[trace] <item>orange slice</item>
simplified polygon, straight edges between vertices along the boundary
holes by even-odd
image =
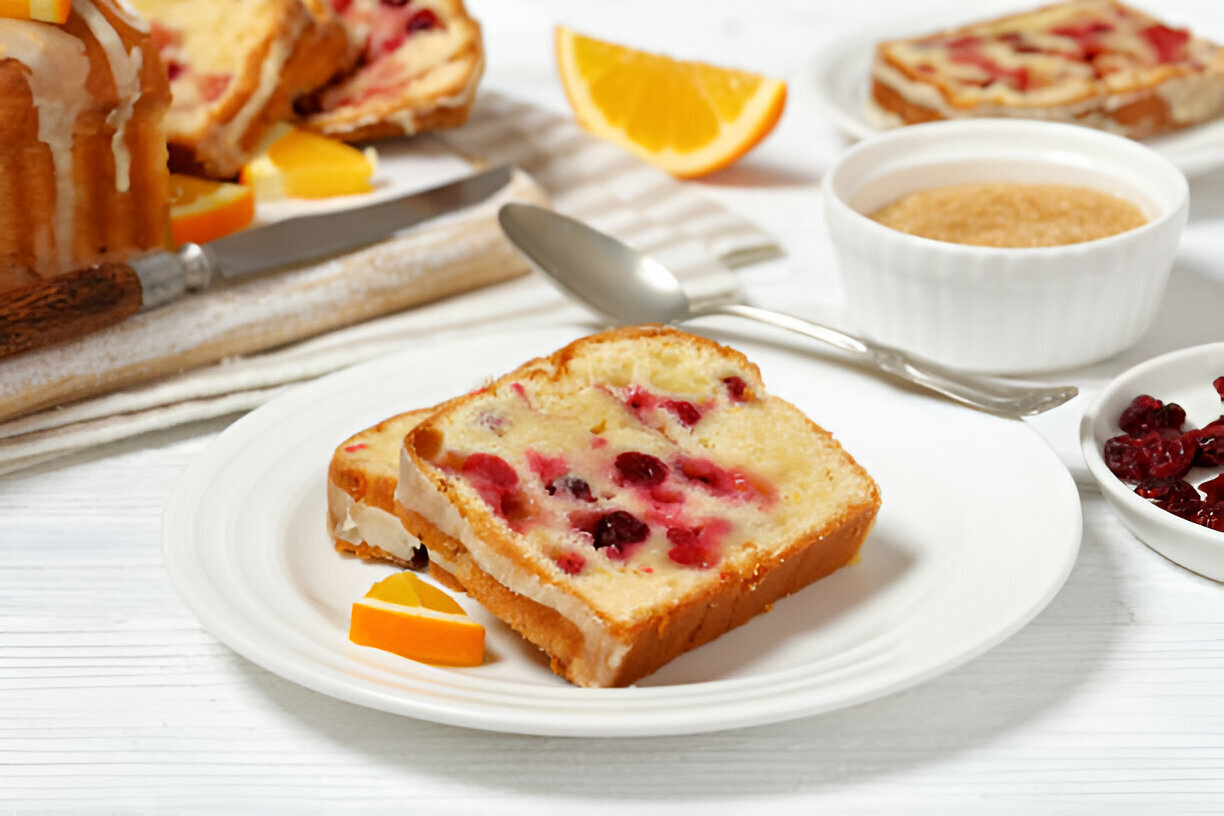
[[[187,242],[204,243],[240,230],[250,224],[254,217],[255,203],[250,189],[239,184],[220,182],[172,173],[170,179],[171,213],[171,234],[175,247]]]
[[[71,0],[0,0],[0,17],[32,20],[62,24],[67,21],[71,8]]]
[[[331,138],[283,124],[274,129],[266,143],[267,147],[245,165],[239,180],[253,189],[258,201],[272,201],[290,197],[303,198],[320,198],[365,193],[372,190],[371,179],[377,166],[377,155],[373,148],[361,150]]]
[[[483,662],[485,630],[481,624],[469,618],[460,605],[444,592],[428,584],[410,572],[400,572],[374,585],[365,597],[353,604],[349,637],[352,642],[376,648],[418,661],[453,666],[477,666]]]
[[[668,58],[601,41],[558,27],[555,38],[559,71],[569,102],[582,126],[598,136],[618,144],[679,178],[694,178],[728,166],[758,144],[775,126],[785,108],[786,83],[748,72]]]

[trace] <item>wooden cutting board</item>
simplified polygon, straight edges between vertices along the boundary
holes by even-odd
[[[510,185],[491,199],[472,208],[428,222],[405,233],[359,251],[318,262],[276,270],[236,282],[224,282],[86,337],[0,361],[0,420],[118,390],[178,372],[275,347],[379,316],[525,274],[530,269],[502,234],[496,219],[497,209],[509,200],[548,204],[547,194],[531,177],[517,170]],[[401,161],[390,177],[401,184],[412,184],[413,163]]]

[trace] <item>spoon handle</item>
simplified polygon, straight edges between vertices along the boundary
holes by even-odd
[[[728,315],[751,319],[821,341],[851,354],[890,374],[970,406],[993,413],[1013,417],[1035,415],[1061,405],[1076,396],[1078,389],[1074,386],[1040,386],[965,373],[922,358],[912,356],[898,349],[873,343],[835,329],[785,314],[742,304],[715,304],[692,311],[689,318],[711,315]]]

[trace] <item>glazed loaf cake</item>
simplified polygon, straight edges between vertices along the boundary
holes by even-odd
[[[712,341],[668,328],[638,326],[587,337],[445,405],[407,434],[395,497],[400,518],[429,548],[432,567],[448,570],[466,591],[548,655],[554,671],[579,686],[600,687],[629,685],[677,656],[749,620],[779,599],[846,565],[855,557],[876,516],[880,501],[875,483],[829,434],[788,403],[766,393],[757,368],[740,353]]]
[[[1224,48],[1113,0],[1074,0],[922,37],[881,43],[877,48],[871,77],[873,105],[893,123],[905,124],[966,117],[1009,116],[1078,123],[1141,139],[1191,126],[1224,115]]]
[[[414,134],[423,131],[457,126],[466,121],[485,64],[480,26],[467,12],[461,0],[408,0],[399,3],[386,0],[331,0],[362,50],[357,68],[299,104],[305,126],[331,137],[354,141]]]
[[[171,98],[147,25],[116,0],[75,0],[65,25],[0,17],[0,294],[101,262],[125,259],[141,251],[164,246],[168,240],[169,187],[163,119]]]

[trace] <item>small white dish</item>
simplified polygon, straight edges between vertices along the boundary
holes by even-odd
[[[1129,139],[1074,125],[1007,119],[941,121],[909,126],[864,140],[842,154],[827,173],[823,187],[823,210],[839,262],[847,313],[856,329],[877,341],[963,370],[1002,374],[1028,374],[1084,366],[1110,357],[1133,344],[1149,327],[1158,310],[1187,217],[1189,190],[1185,176],[1159,154]],[[1130,200],[1148,216],[1147,224],[1106,238],[1052,247],[1010,248],[971,246],[923,238],[884,226],[867,215],[909,193],[942,186],[990,182],[1069,185],[1094,189]]]
[[[1081,451],[1089,471],[1098,483],[1103,494],[1130,530],[1149,547],[1174,562],[1208,578],[1224,582],[1224,533],[1185,520],[1150,503],[1133,492],[1133,486],[1117,478],[1105,465],[1102,450],[1107,440],[1122,433],[1118,426],[1119,415],[1137,395],[1147,394],[1167,402],[1176,402],[1187,411],[1186,427],[1201,427],[1224,414],[1224,405],[1212,386],[1213,379],[1224,375],[1224,343],[1213,343],[1176,351],[1151,359],[1119,375],[1099,395],[1082,417],[1080,428]],[[1220,469],[1195,468],[1185,479],[1194,486],[1219,473]]]

